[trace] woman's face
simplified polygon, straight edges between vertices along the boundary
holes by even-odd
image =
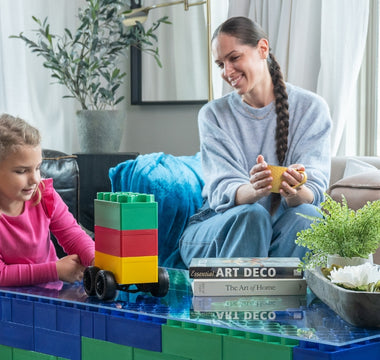
[[[239,40],[233,36],[221,33],[214,40],[212,44],[213,54],[216,63],[220,69],[222,78],[242,96],[252,96],[268,86],[268,82],[271,83],[271,80],[266,60],[269,53],[269,46],[266,39],[261,39],[258,43],[256,47],[241,44]]]

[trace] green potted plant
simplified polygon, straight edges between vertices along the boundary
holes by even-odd
[[[161,23],[169,23],[166,17],[161,18],[148,29],[144,29],[141,23],[127,27],[123,25],[123,15],[132,11],[124,4],[125,0],[86,0],[86,8],[78,10],[79,25],[74,33],[65,27],[63,35],[58,35],[50,33],[50,25],[47,18],[43,21],[33,16],[33,20],[38,24],[35,41],[21,33],[11,37],[23,40],[30,49],[39,56],[44,58],[43,66],[49,69],[54,80],[67,88],[69,94],[63,97],[75,98],[79,102],[81,109],[78,113],[78,131],[82,152],[109,152],[118,150],[122,136],[124,119],[123,111],[116,110],[115,106],[123,100],[124,96],[118,96],[118,91],[126,75],[120,68],[121,55],[125,53],[129,47],[135,46],[146,52],[151,53],[155,58],[159,66],[158,48],[153,46],[153,42],[157,40],[154,32]],[[107,138],[106,133],[108,129],[112,131],[111,138]],[[98,136],[90,131],[99,128]],[[87,136],[89,141],[85,143]],[[105,148],[101,149],[103,143]]]
[[[348,207],[346,199],[342,195],[342,202],[338,202],[334,200],[327,194],[325,200],[321,205],[320,212],[321,217],[310,217],[302,214],[298,214],[313,221],[309,228],[301,231],[297,235],[296,243],[308,249],[301,265],[307,269],[329,266],[333,263],[337,263],[339,257],[353,261],[352,265],[358,264],[358,258],[367,261],[370,256],[376,251],[380,244],[380,200],[366,203],[366,205],[356,211],[352,210]]]

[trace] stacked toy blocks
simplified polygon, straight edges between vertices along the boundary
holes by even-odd
[[[84,339],[92,344],[102,344],[107,343],[109,349],[114,349],[118,353],[131,351],[123,347],[137,348],[154,352],[162,352],[162,343],[161,328],[166,319],[159,317],[154,317],[122,311],[99,308],[94,305],[81,304],[63,300],[9,293],[0,289],[0,360],[6,360],[5,353],[12,357],[8,360],[22,360],[15,357],[10,348],[21,349],[30,352],[30,359],[40,354],[39,358],[54,360],[56,356],[61,359],[82,360],[83,346]],[[103,358],[119,359],[117,357],[103,356]],[[94,353],[87,348],[86,352]],[[86,358],[94,360],[91,356]]]
[[[146,311],[151,304],[148,296],[146,305],[142,299],[132,313],[117,308],[107,309],[96,305],[73,303],[67,300],[10,293],[0,288],[0,360],[98,360],[102,359],[125,360],[231,360],[242,359],[295,360],[354,360],[361,358],[368,360],[378,360],[380,355],[380,337],[342,346],[335,346],[271,335],[177,320],[167,320],[162,316],[168,313],[169,308],[161,309],[162,304],[158,306],[159,317],[151,316]],[[363,330],[364,337],[367,330]]]
[[[194,360],[224,360],[247,359],[255,358],[259,359],[278,360],[293,360],[293,348],[298,345],[298,341],[279,337],[253,333],[218,327],[174,320],[168,320],[166,325],[162,325],[162,351],[163,353],[181,356]]]
[[[380,358],[380,339],[378,338],[373,339],[351,344],[346,346],[337,346],[314,343],[305,341],[301,341],[298,346],[294,348],[294,353],[293,360],[356,360],[361,358],[367,360],[371,359],[375,360]]]
[[[154,283],[158,281],[158,207],[153,195],[125,192],[102,192],[97,194],[94,206],[95,224],[95,266],[113,272],[116,282],[120,284]]]

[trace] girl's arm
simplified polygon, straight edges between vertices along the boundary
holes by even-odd
[[[57,272],[56,265],[55,261],[46,263],[38,264],[13,264],[9,265],[5,264],[1,255],[0,256],[0,286],[19,286],[32,285],[50,282],[59,280]]]
[[[33,285],[51,282],[59,280],[70,282],[81,281],[83,277],[84,266],[81,263],[78,255],[69,255],[56,261],[39,264],[14,264],[8,265],[3,262],[1,258],[0,263],[0,286],[22,286]]]
[[[54,206],[51,215],[50,231],[54,234],[60,244],[68,255],[72,255],[76,254],[79,256],[81,264],[85,266],[90,266],[93,262],[95,254],[95,247],[94,242],[90,236],[82,229],[68,209],[68,208],[58,193],[53,189],[52,193]]]

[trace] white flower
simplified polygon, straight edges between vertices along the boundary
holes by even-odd
[[[331,282],[341,284],[346,287],[352,288],[356,288],[360,286],[365,286],[371,283],[377,283],[380,279],[380,274],[379,267],[368,262],[361,265],[355,266],[346,266],[342,268],[337,269],[335,268],[331,271],[330,276]]]

